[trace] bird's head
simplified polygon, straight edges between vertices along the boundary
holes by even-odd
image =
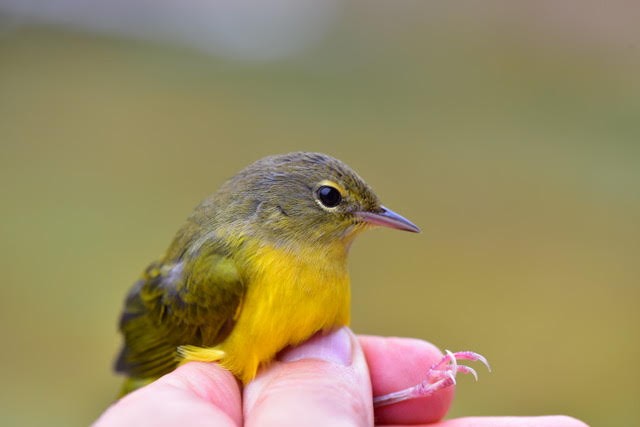
[[[378,198],[365,181],[348,166],[335,158],[319,153],[296,152],[263,158],[247,167],[225,183],[212,199],[215,205],[216,219],[216,224],[230,224],[228,232],[236,234],[240,229],[242,234],[257,237],[271,243],[293,246],[297,244],[328,244],[342,241],[348,244],[358,231],[374,226],[384,226],[418,233],[419,228],[406,219],[381,205]]]

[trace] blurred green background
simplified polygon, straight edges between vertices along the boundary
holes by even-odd
[[[596,426],[640,426],[640,375],[635,367],[640,359],[640,35],[637,6],[609,3],[607,8],[575,2],[555,7],[550,2],[433,4],[429,2],[357,2],[341,4],[326,32],[295,52],[272,59],[240,59],[165,40],[91,33],[70,27],[20,22],[0,6],[0,258],[3,274],[0,303],[0,330],[3,338],[0,411],[0,425],[88,425],[112,401],[121,381],[110,368],[121,341],[115,326],[126,291],[147,264],[161,254],[192,207],[243,166],[267,154],[313,149],[335,155],[355,168],[374,187],[384,202],[422,227],[423,234],[411,235],[380,230],[361,236],[352,249],[353,329],[359,333],[421,337],[445,349],[474,349],[489,357],[495,372],[482,372],[479,384],[462,378],[450,416],[502,414],[570,414]]]

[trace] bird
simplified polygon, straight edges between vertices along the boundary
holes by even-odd
[[[420,229],[407,219],[384,206],[372,189],[356,172],[340,160],[322,153],[295,152],[265,157],[251,164],[229,179],[214,193],[197,206],[177,233],[164,255],[147,267],[127,295],[119,324],[124,343],[115,363],[115,370],[126,376],[120,397],[149,383],[189,361],[217,362],[233,374],[245,385],[285,347],[298,345],[318,333],[327,333],[349,324],[351,297],[347,258],[353,239],[364,230],[380,226],[417,233]],[[456,359],[481,360],[473,352],[449,353],[432,371],[440,374],[428,380],[433,389],[450,385],[456,372],[473,370],[456,364]],[[408,390],[378,400],[378,404],[388,404],[414,397],[416,390]]]

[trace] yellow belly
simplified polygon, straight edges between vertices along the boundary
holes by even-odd
[[[348,324],[350,315],[350,292],[349,279],[346,269],[346,255],[344,247],[339,242],[334,250],[321,254],[304,249],[294,254],[270,247],[264,247],[257,250],[251,260],[252,270],[251,279],[234,327],[227,339],[213,349],[199,349],[191,347],[184,355],[186,360],[217,360],[245,383],[253,379],[259,367],[272,360],[276,353],[288,346],[301,343],[318,331],[328,331]]]

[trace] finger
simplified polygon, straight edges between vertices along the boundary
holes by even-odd
[[[111,406],[97,421],[94,425],[101,427],[129,425],[134,426],[174,426],[178,425],[201,426],[220,426],[229,427],[242,426],[241,397],[238,383],[231,373],[216,364],[192,362],[182,366],[152,383],[127,395]]]
[[[419,383],[424,380],[427,372],[431,366],[442,358],[442,353],[433,345],[421,340],[405,338],[387,338],[372,336],[358,336],[364,352],[369,368],[372,385],[373,396],[378,396],[401,390]],[[449,387],[426,397],[418,398],[374,409],[376,422],[383,424],[407,424],[430,423],[440,420],[446,415],[453,399],[455,387]]]
[[[455,419],[444,421],[434,424],[430,424],[429,427],[589,427],[584,423],[574,418],[566,416],[538,416],[536,417],[468,417]]]
[[[346,327],[325,336],[317,335],[300,346],[287,351],[279,356],[277,361],[259,374],[257,378],[246,386],[244,392],[244,417],[247,426],[369,426],[373,424],[373,413],[369,375],[364,355],[356,337]]]

